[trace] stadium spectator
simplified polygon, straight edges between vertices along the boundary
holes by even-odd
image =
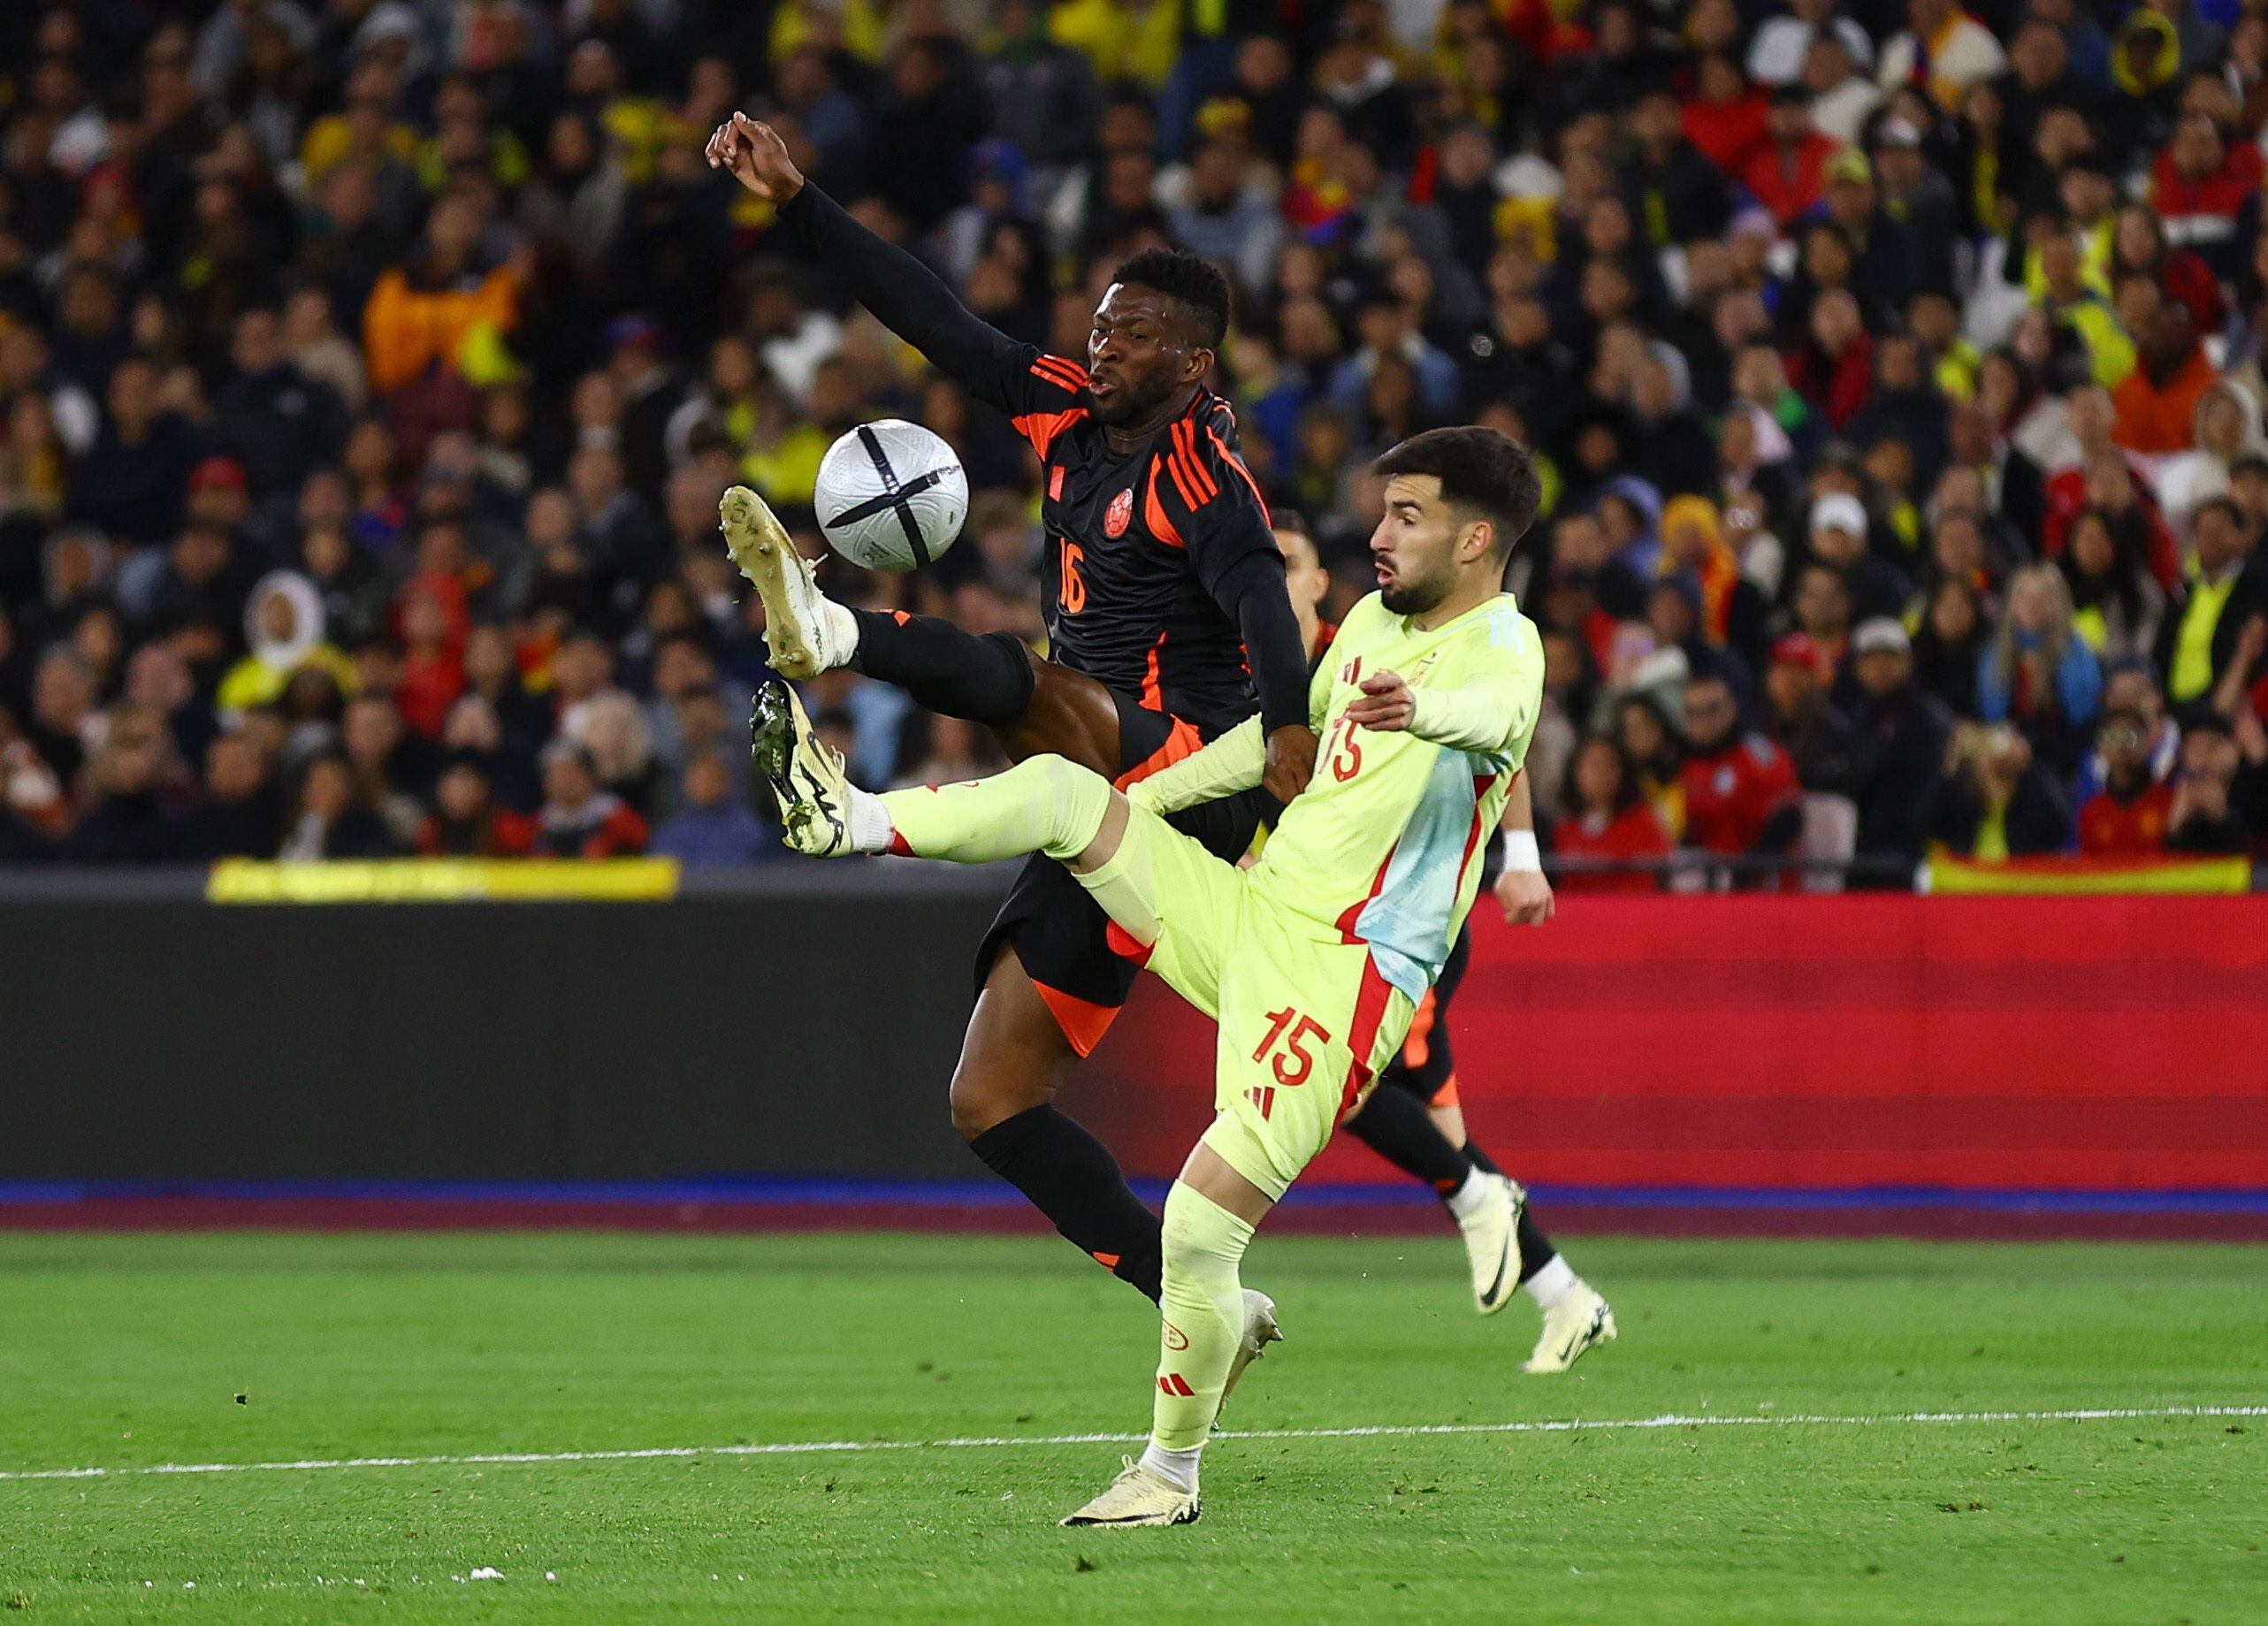
[[[2071,815],[2066,798],[2056,779],[2038,762],[2026,737],[2006,724],[1964,724],[1953,733],[1946,762],[1931,798],[1927,829],[1932,843],[1959,856],[1989,862],[2050,854],[2065,849],[2071,838]]]
[[[1722,858],[1787,852],[1800,830],[1800,785],[1788,755],[1764,736],[1744,729],[1733,692],[1720,676],[1699,676],[1685,684],[1683,701],[1691,748],[1680,771],[1685,844]]]
[[[695,866],[741,866],[782,852],[778,841],[735,794],[736,788],[722,752],[705,748],[693,755],[683,773],[679,810],[655,829],[651,851]]]
[[[1913,645],[1903,626],[1896,619],[1882,618],[1862,623],[1853,633],[1852,663],[1854,682],[1849,717],[1851,742],[1848,768],[1840,789],[1852,798],[1858,811],[1857,851],[1870,856],[1919,859],[1925,844],[1921,803],[1915,788],[1930,784],[1939,771],[1955,722],[1951,710],[1916,682]]]
[[[2080,806],[2078,820],[2078,847],[2084,856],[2104,858],[2146,857],[2165,851],[2173,802],[2173,790],[2152,775],[2144,722],[2139,714],[2128,712],[2108,713],[2097,735],[2097,749],[2104,766],[2102,788]]]
[[[562,741],[546,752],[543,773],[544,802],[538,813],[537,852],[554,858],[607,858],[638,854],[645,850],[650,835],[646,821],[616,797],[603,790],[590,756],[580,747]]]
[[[1977,676],[1977,714],[1987,722],[2013,722],[2037,753],[2066,768],[2075,767],[2082,741],[2092,728],[2101,700],[2100,665],[2086,640],[2076,634],[2071,596],[2063,576],[2050,565],[2034,565],[2017,572],[2009,584],[2006,608],[1995,637],[1980,657]]]
[[[395,857],[406,851],[378,813],[356,800],[355,774],[344,756],[325,753],[310,760],[302,770],[297,794],[278,857],[285,861],[309,862],[327,859],[371,859]]]
[[[2257,828],[2257,817],[2263,790],[2263,759],[2268,757],[2268,742],[2262,741],[2257,721],[2247,730],[2249,750],[2217,714],[2203,714],[2185,729],[2180,767],[2175,775],[2165,844],[2168,851],[2199,855],[2238,855],[2249,851],[2249,830]]]
[[[1666,860],[1674,851],[1670,834],[1643,795],[1634,768],[1612,737],[1593,735],[1578,747],[1569,766],[1568,786],[1560,799],[1566,811],[1551,832],[1554,852],[1575,859],[1639,863]],[[1560,889],[1579,892],[1648,892],[1656,889],[1657,877],[1641,870],[1620,872],[1574,873],[1562,877]]]
[[[2217,498],[2201,504],[2193,517],[2191,568],[2163,622],[2156,653],[2170,698],[2177,706],[2206,698],[2232,669],[2248,682],[2261,656],[2260,623],[2268,621],[2268,575],[2251,558],[2257,537],[2233,500]]]
[[[418,856],[493,859],[525,856],[534,849],[537,833],[534,820],[497,804],[487,774],[478,755],[468,752],[451,756],[437,781],[432,811],[421,823],[415,844]]]

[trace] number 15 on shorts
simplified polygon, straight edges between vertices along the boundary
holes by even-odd
[[[1308,1080],[1316,1061],[1309,1044],[1328,1044],[1331,1035],[1322,1025],[1288,1006],[1268,1014],[1270,1027],[1251,1058],[1259,1063],[1274,1052],[1271,1066],[1278,1084],[1287,1088],[1299,1087]],[[1263,1085],[1251,1087],[1246,1093],[1264,1120],[1271,1117],[1275,1088]]]

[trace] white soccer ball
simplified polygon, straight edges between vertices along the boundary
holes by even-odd
[[[821,531],[835,551],[864,569],[903,571],[932,562],[948,548],[960,531],[969,505],[966,472],[951,447],[932,431],[907,421],[887,419],[860,425],[841,437],[828,449],[818,472],[814,504]]]

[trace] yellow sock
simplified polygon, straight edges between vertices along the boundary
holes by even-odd
[[[1154,1408],[1152,1444],[1164,1451],[1190,1451],[1202,1446],[1209,1437],[1243,1331],[1243,1298],[1239,1272],[1241,1261],[1255,1234],[1254,1227],[1178,1180],[1170,1190],[1164,1211],[1161,1352]]]
[[[886,850],[969,864],[992,862],[1037,851],[1058,858],[1073,858],[1091,843],[1102,826],[1112,794],[1109,783],[1092,771],[1056,755],[1033,757],[992,778],[938,787],[895,791],[878,798],[896,836]]]

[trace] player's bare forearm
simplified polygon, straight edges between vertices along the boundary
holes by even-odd
[[[1312,779],[1319,744],[1314,731],[1303,723],[1291,723],[1266,733],[1266,756],[1261,784],[1279,803],[1287,805],[1305,790]]]

